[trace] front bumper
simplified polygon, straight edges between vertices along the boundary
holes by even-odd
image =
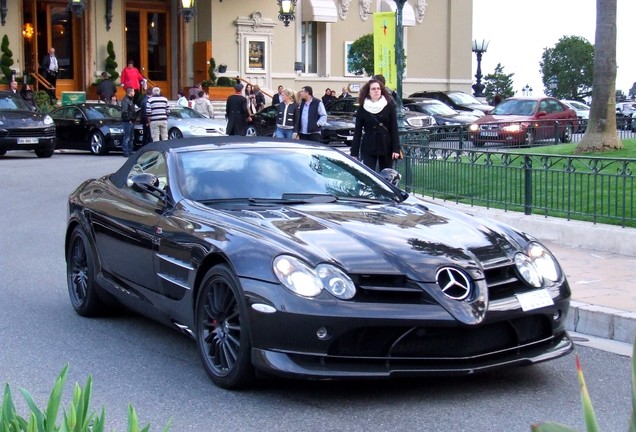
[[[249,280],[240,280],[246,295],[250,327],[253,365],[259,370],[274,375],[311,378],[339,378],[388,377],[402,375],[468,374],[502,367],[537,363],[564,355],[572,351],[573,345],[565,330],[565,320],[569,307],[569,289],[566,282],[561,286],[549,289],[554,302],[551,306],[524,313],[515,297],[490,301],[484,322],[474,325],[462,324],[439,304],[372,303],[337,301],[326,294],[319,299],[307,300],[294,295],[281,286]],[[257,305],[267,305],[272,308],[267,314]]]

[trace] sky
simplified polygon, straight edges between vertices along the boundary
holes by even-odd
[[[540,62],[544,47],[553,48],[562,36],[581,36],[594,45],[596,18],[596,0],[473,0],[473,39],[480,40],[485,39],[490,41],[487,52],[483,54],[481,66],[482,75],[493,73],[497,64],[501,63],[504,73],[509,74],[513,73],[513,88],[518,95],[522,94],[521,89],[527,85],[533,88],[533,95],[544,94],[544,89],[540,72]],[[636,0],[617,0],[617,72],[616,89],[628,93],[636,79],[636,39],[633,26],[636,19]],[[473,79],[477,69],[476,58],[473,58]]]

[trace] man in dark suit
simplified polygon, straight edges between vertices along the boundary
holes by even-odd
[[[55,90],[57,78],[59,71],[59,64],[56,56],[55,55],[55,49],[51,47],[48,53],[44,56],[40,65],[40,68],[45,77],[47,81],[51,84],[52,88],[49,92],[51,99],[56,99],[56,90]]]
[[[272,101],[272,106],[277,106],[281,103],[283,99],[282,97],[283,91],[284,89],[282,85],[279,85],[277,91],[277,93],[273,96]]]
[[[247,103],[247,99],[242,95],[243,85],[239,83],[234,86],[235,93],[228,97],[226,104],[226,114],[227,124],[226,131],[227,135],[239,135],[244,136],[247,131],[247,124],[251,119],[248,109]]]

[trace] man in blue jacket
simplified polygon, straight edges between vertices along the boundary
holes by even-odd
[[[313,97],[313,89],[309,86],[304,86],[299,92],[301,99],[299,110],[299,129],[298,138],[303,140],[320,141],[322,127],[327,121],[327,114],[323,102],[319,99]]]

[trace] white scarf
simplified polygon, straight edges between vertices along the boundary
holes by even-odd
[[[376,114],[380,112],[386,106],[388,102],[384,96],[382,96],[375,102],[373,102],[370,98],[366,98],[364,102],[363,107],[364,109],[372,114]]]

